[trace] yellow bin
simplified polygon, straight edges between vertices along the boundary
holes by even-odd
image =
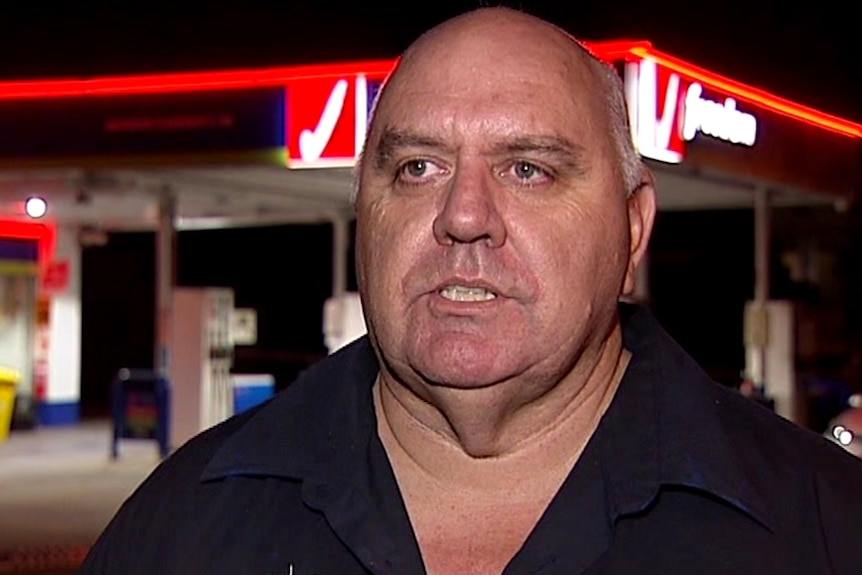
[[[0,441],[4,440],[9,436],[10,431],[17,385],[21,375],[17,371],[6,368],[0,367]]]

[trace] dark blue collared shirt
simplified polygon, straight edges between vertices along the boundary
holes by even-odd
[[[773,573],[777,575],[862,575],[862,462],[813,433],[801,429],[710,380],[642,308],[621,305],[624,342],[633,355],[616,396],[574,468],[525,543],[506,568],[503,575],[733,575]],[[395,478],[378,435],[371,391],[378,372],[375,356],[366,337],[313,367],[272,401],[199,435],[162,464],[123,506],[90,553],[81,574],[422,575],[425,569]]]

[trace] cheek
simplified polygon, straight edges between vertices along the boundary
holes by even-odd
[[[367,245],[365,250],[366,256],[374,262],[378,273],[384,274],[387,278],[402,271],[409,261],[411,254],[415,254],[417,249],[417,230],[415,230],[415,224],[410,218],[384,217],[376,217],[370,219],[366,236],[367,240]]]
[[[421,252],[423,241],[428,243],[422,232],[419,218],[414,214],[398,213],[394,210],[370,210],[366,213],[358,214],[357,225],[357,271],[360,282],[360,287],[377,300],[383,300],[387,307],[398,305],[402,290],[400,284],[411,264]]]
[[[627,246],[626,236],[617,221],[598,218],[578,218],[575,225],[571,219],[552,223],[547,220],[540,235],[534,235],[531,244],[532,260],[543,291],[544,299],[553,310],[552,314],[561,316],[581,313],[595,300],[616,299],[620,294],[622,278],[627,265]]]

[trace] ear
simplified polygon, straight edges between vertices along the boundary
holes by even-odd
[[[645,169],[644,174],[640,184],[627,199],[628,218],[630,231],[630,252],[623,285],[623,291],[622,295],[627,296],[634,292],[636,281],[636,271],[646,252],[652,229],[656,211],[656,197],[653,174]]]

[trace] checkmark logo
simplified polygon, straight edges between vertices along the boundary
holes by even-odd
[[[319,159],[330,140],[343,109],[348,89],[348,81],[343,79],[336,83],[328,98],[321,116],[314,130],[304,129],[301,133],[299,139],[299,149],[302,160],[311,162]]]

